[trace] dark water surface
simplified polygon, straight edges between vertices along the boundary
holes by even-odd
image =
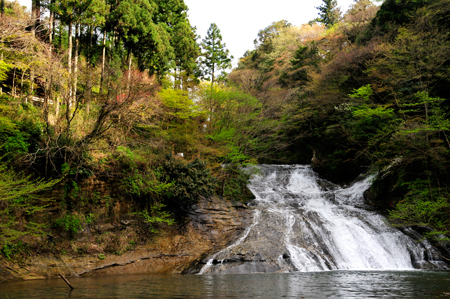
[[[443,298],[450,297],[450,272],[446,271],[332,271],[328,272],[304,272],[277,274],[210,275],[137,275],[70,278],[71,284],[76,288],[71,291],[62,279],[53,279],[4,283],[0,283],[0,299],[27,298]]]

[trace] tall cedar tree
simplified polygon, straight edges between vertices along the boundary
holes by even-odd
[[[129,68],[131,67],[131,59],[134,52],[136,52],[140,44],[144,44],[143,39],[148,37],[149,33],[154,32],[158,32],[157,25],[153,22],[152,18],[157,9],[157,5],[153,1],[145,0],[134,1],[126,0],[118,2],[118,5],[113,8],[111,14],[111,26],[118,35],[119,39],[124,42],[124,44],[128,52]]]
[[[215,80],[215,74],[217,71],[224,70],[231,67],[231,60],[234,56],[229,56],[229,51],[226,47],[226,43],[222,43],[222,37],[219,29],[215,23],[212,23],[209,28],[207,32],[207,36],[203,39],[202,44],[204,51],[202,54],[203,58],[201,62],[202,68],[203,68],[202,77],[211,79],[211,98],[212,96],[214,82]],[[210,105],[210,120],[212,116],[212,105]]]
[[[154,15],[155,23],[163,23],[167,24],[167,30],[171,36],[170,43],[174,50],[175,58],[175,66],[179,69],[185,70],[189,76],[193,73],[197,66],[196,61],[200,53],[200,48],[196,41],[197,36],[195,32],[195,28],[191,26],[187,14],[188,8],[183,0],[156,0],[158,7],[158,12]],[[166,12],[168,11],[172,12],[169,14]]]
[[[226,47],[226,43],[222,43],[222,37],[219,29],[215,23],[212,23],[208,29],[206,38],[202,42],[202,46],[204,50],[202,54],[204,59],[201,62],[203,69],[203,77],[210,78],[211,80],[211,86],[212,88],[215,80],[215,74],[217,71],[224,70],[231,67],[231,60],[234,56],[229,56],[229,51]]]
[[[332,27],[332,26],[338,22],[341,16],[340,8],[338,7],[337,6],[337,0],[321,0],[323,1],[323,5],[318,7],[315,7],[320,11],[319,13],[319,17],[315,20],[322,23],[328,28]]]

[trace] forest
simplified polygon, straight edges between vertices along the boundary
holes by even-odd
[[[70,242],[87,227],[113,219],[125,212],[140,218],[139,231],[120,248],[111,240],[103,245],[104,251],[118,254],[146,241],[167,226],[182,226],[186,213],[201,198],[215,194],[227,200],[250,202],[253,196],[246,186],[251,173],[246,166],[258,164],[311,164],[320,175],[344,186],[363,174],[375,176],[372,186],[365,194],[366,200],[387,216],[392,225],[422,227],[430,240],[449,241],[450,191],[449,187],[450,129],[450,0],[386,0],[381,4],[367,0],[356,0],[345,14],[340,11],[335,0],[324,0],[316,18],[298,27],[285,20],[274,22],[259,31],[254,42],[255,48],[247,51],[236,68],[227,73],[232,59],[217,25],[213,23],[202,41],[188,19],[188,8],[182,0],[105,0],[34,0],[30,14],[16,2],[2,0],[0,27],[0,250],[7,259],[24,253],[58,251],[47,239],[59,234],[67,240],[63,249],[79,255],[83,251],[70,246]]]

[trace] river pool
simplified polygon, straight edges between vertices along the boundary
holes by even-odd
[[[443,298],[450,297],[450,272],[446,271],[329,271],[325,272],[309,272],[231,275],[142,275],[112,276],[70,277],[69,281],[75,288],[72,292],[62,279],[54,279],[0,283],[0,299],[27,298]]]

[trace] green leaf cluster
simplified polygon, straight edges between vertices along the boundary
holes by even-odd
[[[61,228],[65,231],[71,233],[73,237],[74,236],[82,230],[82,219],[81,217],[77,215],[65,214],[65,215],[61,217],[55,221],[55,226]]]
[[[153,205],[148,209],[146,209],[139,213],[144,219],[144,222],[150,225],[149,228],[150,232],[155,233],[159,233],[159,231],[156,227],[156,225],[163,223],[164,223],[170,226],[176,224],[175,220],[170,212],[164,210],[165,206],[164,204],[160,203],[155,203],[157,204]]]
[[[417,179],[416,181],[404,183],[404,187],[408,190],[403,199],[396,204],[395,209],[391,210],[389,214],[390,219],[395,222],[404,224],[426,226],[434,228],[440,234],[448,235],[450,232],[450,223],[447,216],[450,211],[450,195],[446,189],[432,187],[431,185],[432,181]],[[435,233],[434,237],[440,238]]]
[[[43,211],[51,200],[42,196],[42,192],[48,190],[58,183],[58,180],[46,181],[42,179],[34,180],[31,177],[19,172],[14,171],[2,162],[0,165],[0,247],[17,240],[26,235],[41,236],[46,233],[44,232],[45,224],[39,223],[33,221],[33,215]]]
[[[217,182],[217,179],[212,174],[210,169],[208,169],[205,162],[198,158],[190,162],[169,155],[163,167],[164,169],[164,180],[172,185],[168,191],[167,198],[170,204],[174,204],[183,209],[199,201],[201,197],[207,197],[214,194]]]

